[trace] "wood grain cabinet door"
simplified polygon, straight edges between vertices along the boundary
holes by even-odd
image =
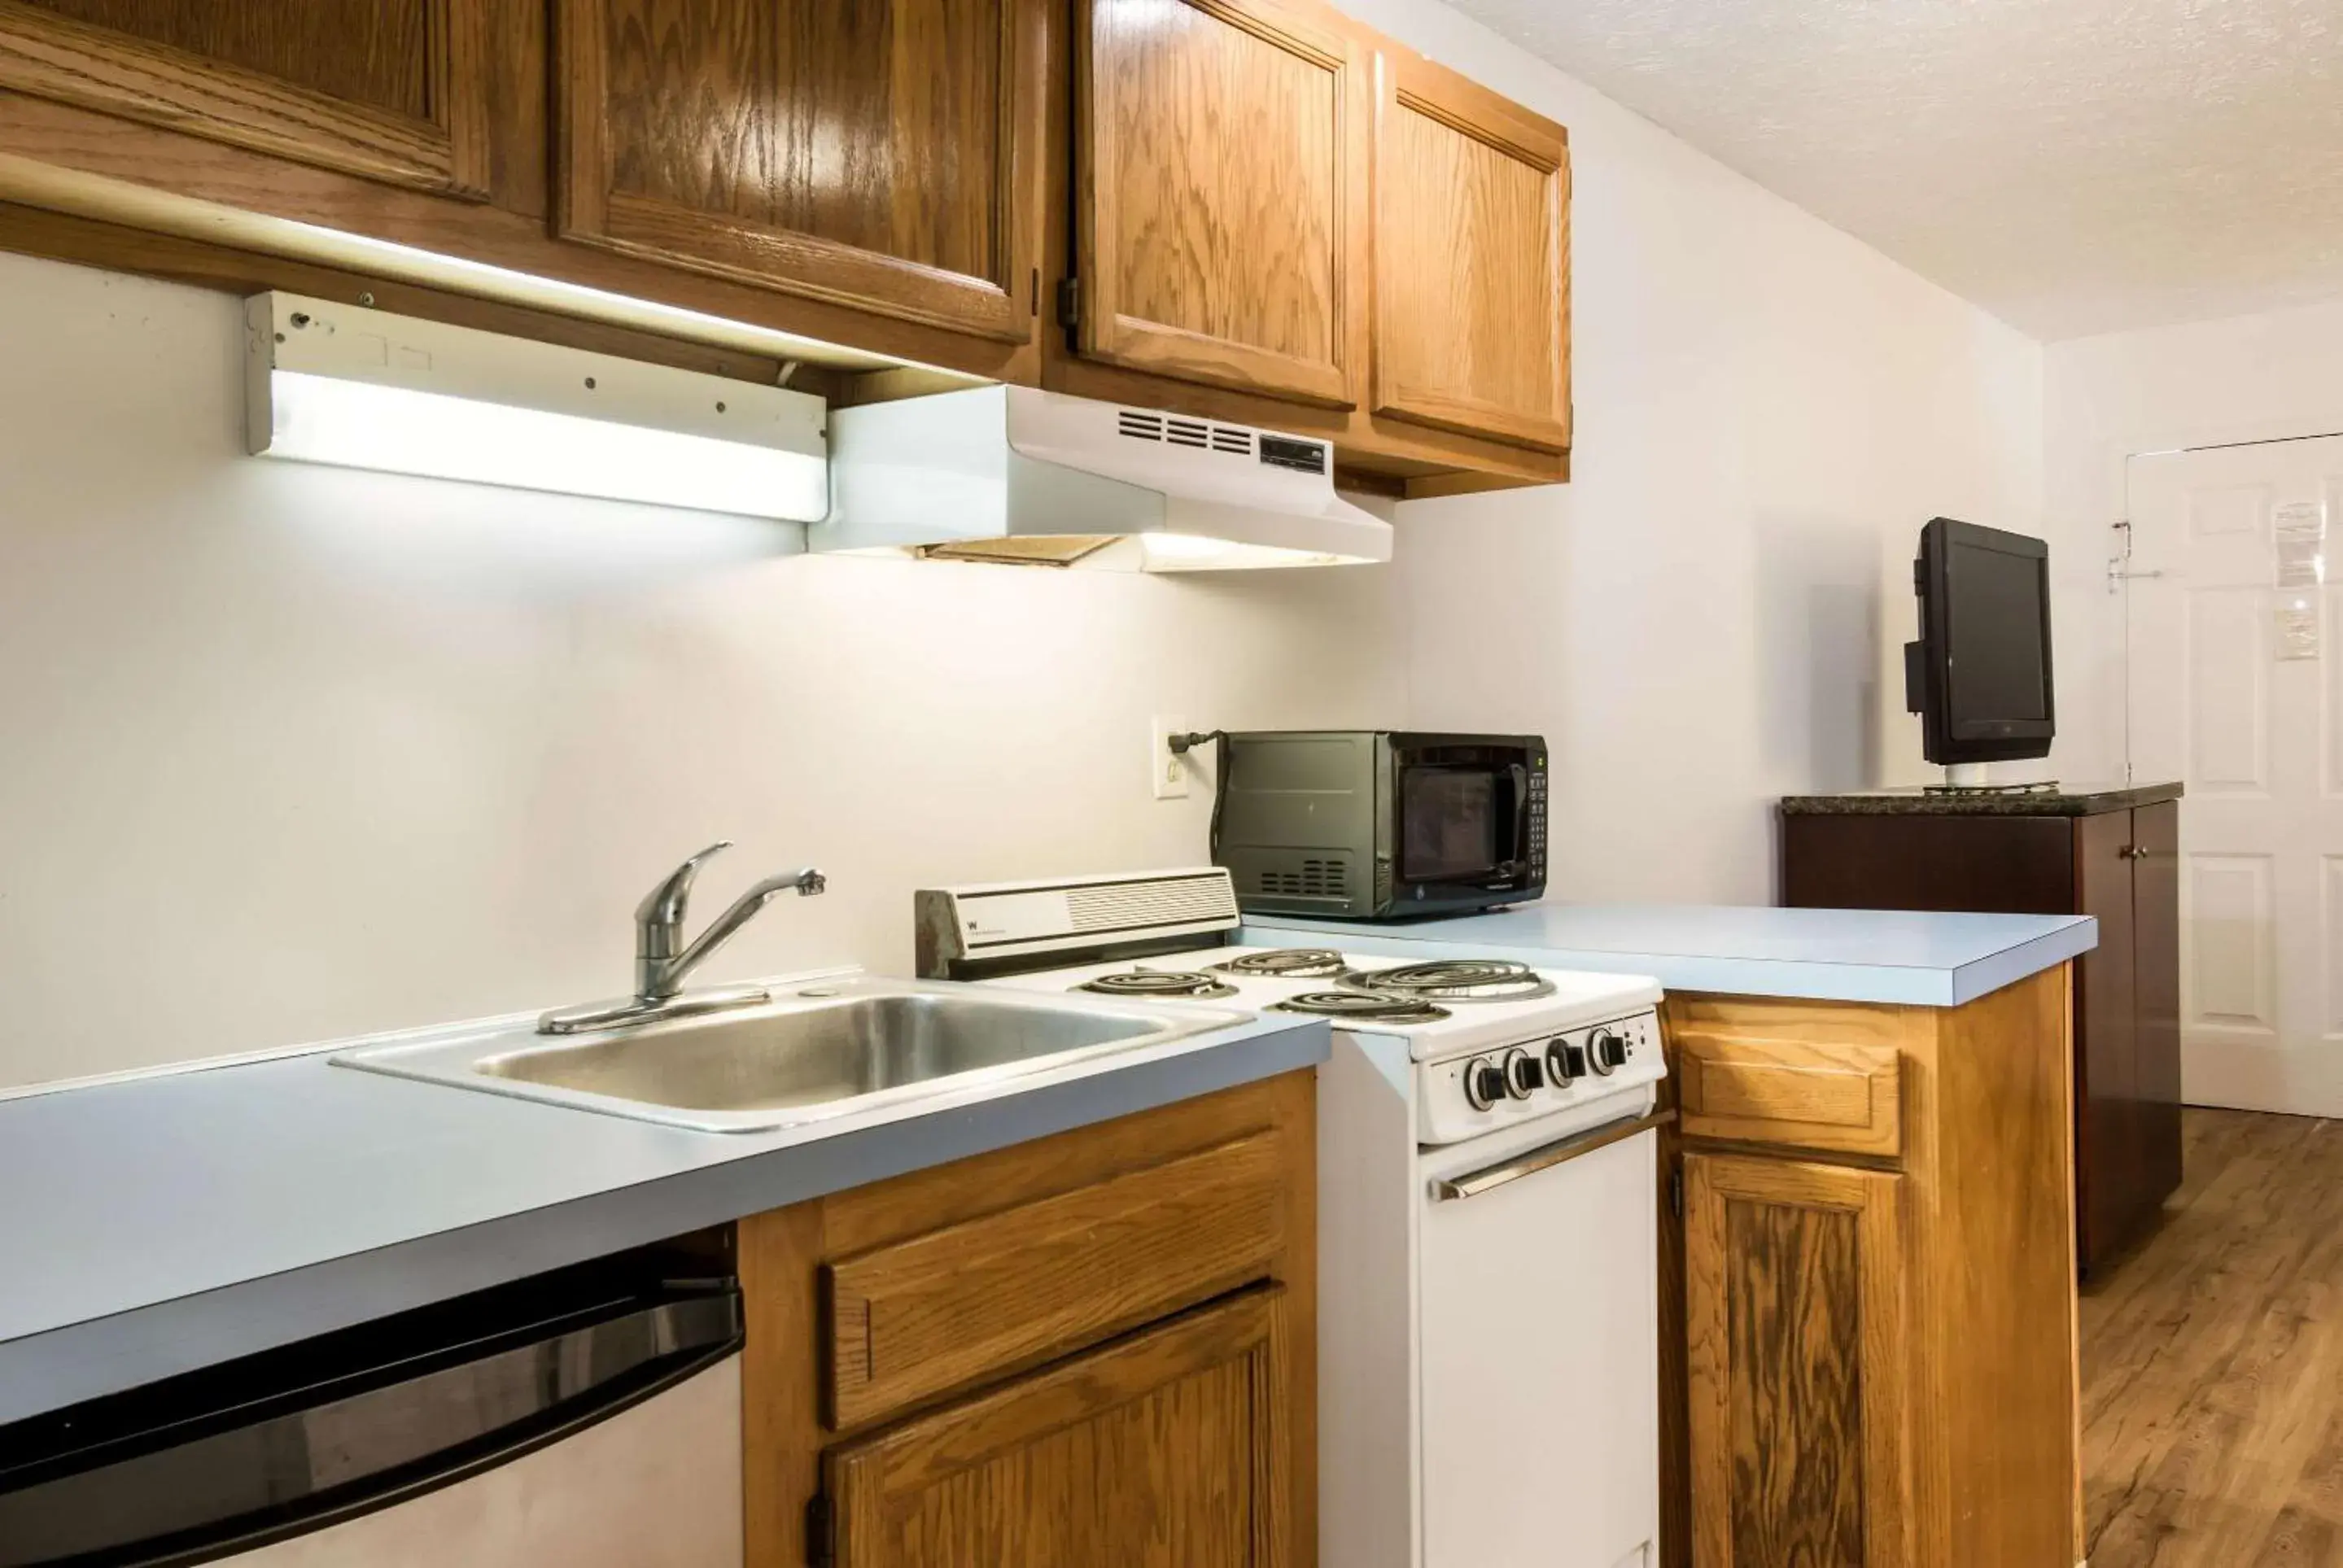
[[[1038,247],[1043,196],[1042,0],[558,0],[559,232],[567,238],[782,291],[992,339],[1021,343],[1031,338],[1039,292]]]
[[[1758,1158],[1688,1153],[1684,1161],[1693,1559],[1695,1568],[1903,1568],[1910,1560],[1905,1470],[1906,1393],[1899,1204],[1903,1178],[1889,1173]]]
[[[489,186],[490,69],[488,34],[496,0],[0,0],[0,87],[340,172],[436,193],[484,200]]]
[[[1076,121],[1079,351],[1089,357],[1173,378],[1339,408],[1354,407],[1363,394],[1368,65],[1361,46],[1338,33],[1258,0],[1076,0]]]
[[[980,1564],[1114,1565],[1118,1568],[1273,1568],[1291,1561],[1291,1469],[1285,1448],[1280,1290],[1274,1286],[1228,1299],[828,1453],[823,1466],[839,1568],[971,1568]]]
[[[1564,129],[1419,56],[1379,55],[1373,168],[1376,194],[1373,410],[1379,415],[1545,451],[1566,451],[1571,443],[1567,139]]]

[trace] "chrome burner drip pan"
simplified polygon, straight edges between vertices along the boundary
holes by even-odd
[[[1272,1010],[1352,1021],[1414,1024],[1436,1022],[1453,1016],[1448,1010],[1420,999],[1395,995],[1379,995],[1354,990],[1332,990],[1304,992],[1273,1004]]]
[[[1216,971],[1242,976],[1287,979],[1332,979],[1341,976],[1349,966],[1342,954],[1332,950],[1319,948],[1271,949],[1246,953],[1212,966]]]
[[[1138,966],[1132,970],[1109,973],[1071,989],[1080,991],[1126,999],[1222,999],[1238,995],[1237,988],[1210,974],[1197,971],[1156,970]]]
[[[1528,966],[1513,960],[1471,959],[1430,960],[1382,970],[1351,971],[1340,977],[1342,985],[1379,996],[1430,1001],[1463,1003],[1530,1000],[1553,994],[1554,985]]]

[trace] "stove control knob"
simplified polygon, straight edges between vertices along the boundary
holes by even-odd
[[[1544,1086],[1545,1075],[1543,1061],[1517,1046],[1505,1052],[1503,1063],[1507,1090],[1515,1100],[1527,1100],[1536,1091]]]
[[[1507,1096],[1506,1074],[1499,1066],[1484,1058],[1475,1058],[1466,1064],[1463,1074],[1463,1089],[1469,1105],[1476,1111],[1486,1111]]]
[[[1558,1038],[1548,1045],[1545,1055],[1548,1073],[1556,1087],[1566,1087],[1587,1072],[1587,1060],[1584,1048]]]
[[[1597,1032],[1590,1042],[1590,1065],[1596,1073],[1607,1076],[1627,1062],[1630,1053],[1630,1048],[1625,1037],[1607,1030]]]

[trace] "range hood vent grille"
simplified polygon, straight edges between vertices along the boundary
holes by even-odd
[[[1118,412],[1117,428],[1120,436],[1139,440],[1248,457],[1255,456],[1254,433],[1247,428],[1131,409],[1122,409]]]

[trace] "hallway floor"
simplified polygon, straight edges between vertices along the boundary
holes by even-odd
[[[2085,1483],[2090,1568],[2343,1568],[2343,1122],[2194,1108],[2186,1113],[2187,1177],[2160,1231],[2085,1291],[2081,1307]]]

